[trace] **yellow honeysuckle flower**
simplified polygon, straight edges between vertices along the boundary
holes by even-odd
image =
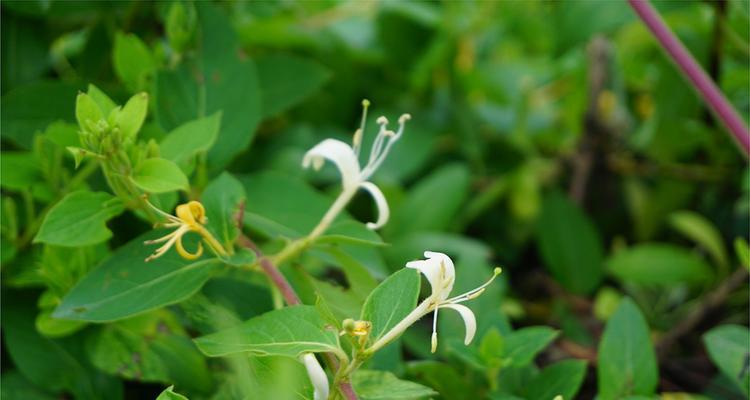
[[[200,235],[208,244],[214,252],[221,256],[227,255],[226,251],[223,247],[204,226],[207,222],[207,218],[205,214],[205,209],[201,203],[197,201],[193,201],[177,206],[175,212],[176,216],[168,214],[146,201],[149,206],[160,215],[166,218],[168,222],[155,225],[170,228],[177,228],[176,230],[158,239],[145,241],[146,245],[167,242],[157,249],[149,256],[144,260],[147,262],[163,255],[174,245],[178,253],[185,259],[190,260],[199,258],[203,252],[203,244],[199,242],[197,250],[193,253],[186,250],[182,243],[182,237],[189,232],[194,232]]]

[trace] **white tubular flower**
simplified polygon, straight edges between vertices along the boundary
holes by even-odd
[[[476,320],[473,312],[467,307],[458,303],[476,298],[482,294],[487,286],[501,273],[501,268],[495,268],[493,275],[486,283],[474,289],[460,295],[449,298],[455,282],[455,268],[453,262],[447,255],[437,252],[425,251],[424,256],[428,259],[408,262],[405,267],[416,269],[424,275],[430,284],[432,291],[429,297],[424,300],[410,313],[368,349],[373,353],[394,339],[410,326],[424,316],[430,313],[434,313],[433,322],[433,331],[431,339],[431,352],[435,352],[437,348],[437,324],[438,310],[444,308],[452,309],[458,312],[462,318],[465,326],[465,337],[464,341],[466,345],[470,344],[476,332]]]
[[[364,100],[362,104],[364,109],[360,128],[355,132],[352,145],[333,139],[325,139],[307,152],[303,159],[302,164],[304,168],[312,167],[318,171],[323,165],[325,160],[331,161],[340,171],[343,189],[338,201],[331,208],[319,226],[323,228],[313,232],[319,234],[324,230],[360,188],[365,189],[375,200],[379,215],[376,221],[366,224],[371,229],[378,229],[386,223],[389,217],[389,209],[385,198],[380,189],[368,180],[384,161],[394,143],[398,141],[403,134],[405,123],[411,118],[409,114],[403,114],[399,119],[399,129],[395,132],[387,129],[388,121],[383,115],[377,119],[377,124],[381,126],[371,148],[368,162],[364,167],[360,167],[359,156],[369,101]]]
[[[329,393],[329,383],[328,378],[315,356],[311,353],[305,353],[300,358],[306,369],[309,377],[314,389],[314,400],[327,400]]]

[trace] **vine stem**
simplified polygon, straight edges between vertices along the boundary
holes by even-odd
[[[674,62],[688,79],[707,105],[711,108],[723,123],[746,156],[750,155],[750,132],[741,117],[712,80],[701,67],[667,25],[648,0],[628,0],[629,4],[644,23],[651,31],[660,44]]]
[[[292,306],[302,304],[298,295],[289,282],[274,264],[249,237],[242,233],[242,221],[244,214],[244,202],[240,205],[236,219],[236,223],[240,231],[238,239],[238,244],[253,251],[259,260],[259,264],[262,270],[269,278],[272,283],[281,293],[287,305]],[[338,384],[340,393],[344,396],[346,400],[359,400],[350,382],[346,381],[339,381]],[[333,354],[329,353],[323,353],[326,362],[334,373],[339,369],[339,362]]]

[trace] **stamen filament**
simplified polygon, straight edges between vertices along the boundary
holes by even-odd
[[[478,296],[477,292],[481,292],[479,294],[489,285],[493,282],[496,277],[503,271],[498,267],[494,269],[492,277],[488,281],[482,285],[474,289],[462,294],[446,300],[445,303],[452,303],[469,300]]]

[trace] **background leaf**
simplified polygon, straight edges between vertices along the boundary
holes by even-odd
[[[607,323],[599,346],[598,365],[598,374],[599,396],[602,400],[622,398],[631,395],[653,395],[658,381],[658,372],[656,360],[647,325],[637,306],[628,298],[624,298],[620,302],[617,310]]]
[[[53,315],[57,318],[98,322],[106,322],[125,318],[182,301],[196,292],[210,276],[211,272],[218,263],[216,259],[204,258],[189,262],[181,258],[177,252],[173,250],[158,258],[146,263],[145,258],[153,252],[155,247],[144,245],[144,240],[150,240],[163,236],[166,231],[151,231],[134,239],[120,248],[84,278],[65,296]],[[186,248],[194,248],[197,242],[194,238],[184,237]]]
[[[740,388],[745,395],[750,394],[750,372],[748,369],[747,364],[750,357],[750,351],[747,344],[750,343],[750,332],[747,327],[735,325],[723,325],[711,330],[703,336],[703,340],[711,360],[717,365],[721,372]]]
[[[416,307],[420,284],[420,276],[417,270],[403,268],[390,276],[370,293],[362,308],[361,320],[370,321],[372,325],[370,336],[371,343],[375,342],[403,319]]]
[[[649,284],[663,286],[675,285],[680,283],[701,284],[709,280],[712,274],[709,266],[691,252],[676,246],[665,244],[641,244],[631,248],[619,251],[609,258],[606,263],[610,273],[622,280],[642,284]]]
[[[78,191],[68,195],[53,207],[45,218],[39,231],[34,240],[36,242],[72,247],[97,244],[107,240],[112,236],[112,232],[104,225],[108,220],[124,211],[124,206],[120,200],[107,193],[101,192]]]
[[[142,162],[135,170],[132,177],[133,182],[140,188],[151,193],[163,193],[178,190],[187,190],[190,185],[186,176],[174,162],[161,158],[150,158]]]
[[[595,226],[587,216],[565,197],[558,193],[552,193],[545,198],[542,213],[537,224],[537,237],[539,249],[545,264],[553,275],[563,286],[572,291],[583,294],[588,293],[597,287],[603,276],[602,272],[603,260],[601,240]]]
[[[305,352],[325,352],[338,351],[338,332],[327,325],[314,306],[306,306],[302,305],[284,308],[266,313],[256,318],[250,319],[239,326],[195,339],[198,348],[207,355],[214,357],[221,356],[242,352],[247,352],[263,356],[269,356],[274,355],[292,357],[296,357]]]

